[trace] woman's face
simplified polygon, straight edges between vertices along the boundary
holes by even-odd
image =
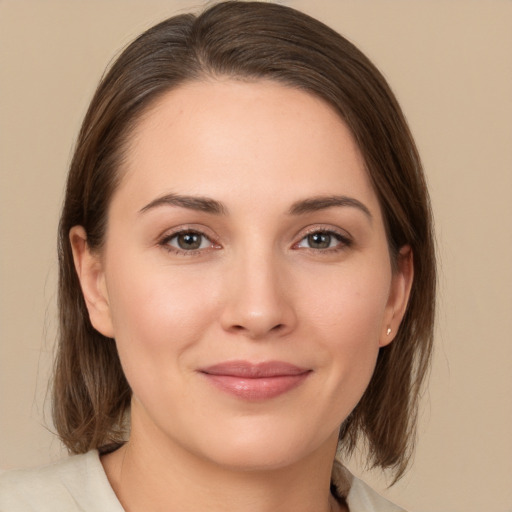
[[[71,232],[76,261],[93,325],[105,335],[115,338],[125,374],[133,391],[132,416],[133,440],[158,443],[230,467],[277,467],[300,460],[320,450],[334,450],[340,425],[359,401],[371,377],[380,347],[391,341],[403,313],[412,274],[410,258],[404,258],[397,273],[392,273],[382,216],[362,158],[348,129],[328,105],[307,93],[270,82],[248,82],[227,80],[191,83],[165,94],[136,125],[121,172],[123,177],[110,205],[105,245],[100,257],[86,252],[80,227]]]

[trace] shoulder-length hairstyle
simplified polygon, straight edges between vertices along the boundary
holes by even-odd
[[[71,453],[81,453],[125,440],[131,391],[123,373],[114,341],[101,335],[91,325],[74,266],[69,237],[70,228],[78,224],[85,228],[89,249],[100,251],[104,240],[109,202],[120,178],[120,167],[132,130],[143,113],[167,91],[189,82],[228,77],[245,81],[270,80],[305,91],[327,102],[349,128],[362,154],[384,217],[391,259],[395,264],[399,249],[406,244],[411,245],[414,261],[414,280],[406,314],[393,342],[380,350],[374,374],[364,396],[342,426],[339,439],[341,450],[349,454],[360,441],[366,446],[369,467],[391,468],[397,479],[406,468],[414,443],[419,393],[428,369],[432,347],[436,274],[431,210],[420,158],[403,114],[392,92],[380,72],[354,45],[322,23],[291,8],[270,3],[229,1],[213,5],[198,16],[188,14],[172,17],[147,30],[126,48],[104,76],[92,100],[80,131],[70,168],[59,230],[59,295],[60,329],[53,385],[53,418],[57,431]]]

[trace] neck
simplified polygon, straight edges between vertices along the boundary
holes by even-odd
[[[204,510],[211,512],[224,512],[228,509],[246,512],[325,512],[344,510],[334,499],[330,492],[330,477],[337,439],[336,435],[321,447],[297,461],[272,467],[246,468],[221,465],[202,457],[171,441],[162,432],[145,430],[138,422],[132,420],[132,430],[130,440],[118,450],[102,458],[107,477],[126,512],[156,512],[174,510],[185,512]]]

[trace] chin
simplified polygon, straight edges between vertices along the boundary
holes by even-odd
[[[281,446],[278,450],[267,441],[266,446],[256,446],[254,443],[250,446],[235,447],[225,450],[221,453],[211,454],[211,461],[217,465],[232,471],[244,472],[261,471],[275,471],[293,465],[302,459],[302,450],[284,449]]]
[[[208,458],[212,463],[230,470],[243,471],[275,471],[295,464],[320,452],[334,455],[337,443],[338,434],[337,430],[330,435],[308,439],[307,435],[299,429],[286,428],[277,432],[269,432],[270,429],[263,427],[259,429],[241,429],[234,435],[223,436],[222,439],[203,439],[208,443],[204,448],[202,456]]]

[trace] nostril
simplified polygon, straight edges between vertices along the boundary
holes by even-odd
[[[254,334],[259,337],[262,333],[257,333],[258,329],[253,327],[241,325],[239,324],[235,324],[230,327],[231,332],[245,332]],[[285,324],[280,323],[275,325],[269,329],[263,329],[263,331],[267,333],[272,332],[279,332],[285,328]]]

